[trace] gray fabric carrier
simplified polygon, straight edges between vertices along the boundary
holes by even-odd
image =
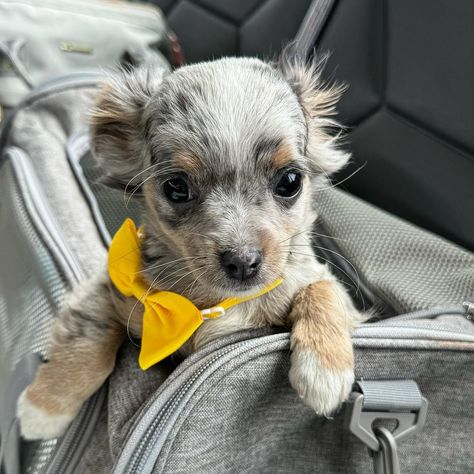
[[[3,125],[0,141],[0,432],[2,472],[7,474],[28,473],[216,473],[227,472],[310,473],[356,473],[389,472],[423,473],[469,473],[474,465],[472,445],[474,393],[473,352],[474,254],[334,188],[322,191],[316,201],[324,227],[331,236],[332,247],[322,236],[313,243],[319,256],[354,284],[354,295],[360,305],[384,304],[386,318],[375,318],[355,331],[356,378],[361,381],[346,406],[331,419],[321,418],[306,407],[291,388],[288,379],[290,347],[288,333],[270,329],[238,333],[210,344],[184,360],[172,356],[144,373],[137,367],[138,349],[127,342],[119,352],[116,369],[105,385],[89,400],[61,439],[26,444],[20,440],[14,414],[17,396],[32,378],[40,359],[47,354],[47,333],[66,292],[104,265],[108,240],[125,214],[136,216],[136,207],[125,209],[121,193],[107,190],[94,181],[97,171],[89,152],[85,115],[93,100],[98,74],[81,73],[55,80],[30,94]]]
[[[121,193],[107,190],[93,180],[97,172],[90,157],[84,116],[93,99],[97,75],[78,75],[57,81],[33,93],[3,127],[0,178],[0,225],[2,264],[0,271],[0,414],[3,467],[5,473],[212,472],[370,472],[372,461],[363,443],[348,431],[343,410],[331,419],[319,418],[301,402],[288,383],[289,355],[288,334],[270,330],[240,333],[209,345],[182,362],[174,356],[144,373],[137,366],[137,348],[126,343],[120,352],[116,370],[106,385],[91,398],[62,439],[35,443],[20,443],[14,417],[15,398],[32,377],[40,356],[46,355],[47,331],[67,290],[103,265],[108,237],[126,213]],[[364,324],[354,335],[357,377],[368,381],[395,380],[395,385],[371,390],[381,398],[364,414],[388,412],[392,418],[419,413],[419,400],[397,388],[400,379],[414,379],[430,404],[424,430],[398,445],[401,472],[469,472],[473,464],[471,411],[474,389],[471,354],[474,349],[474,327],[461,303],[474,293],[474,256],[463,249],[335,189],[327,189],[316,199],[323,223],[358,273],[360,285],[367,285],[399,313],[407,314]],[[336,258],[331,261],[335,271],[346,262]],[[315,249],[325,246],[316,239]]]

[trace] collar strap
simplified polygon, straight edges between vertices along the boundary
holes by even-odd
[[[215,319],[225,314],[226,310],[234,306],[259,297],[269,292],[281,284],[282,279],[277,280],[258,292],[249,296],[228,298],[212,308],[200,310],[188,299],[176,293],[165,291],[152,291],[141,275],[141,261],[140,246],[141,230],[137,230],[134,223],[131,219],[126,219],[113,238],[109,249],[108,262],[108,271],[111,280],[119,292],[128,297],[134,297],[144,305],[142,340],[139,362],[140,367],[145,370],[157,363],[177,350],[185,343],[206,319]]]

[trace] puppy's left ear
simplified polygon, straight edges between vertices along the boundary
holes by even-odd
[[[90,117],[92,150],[104,173],[103,181],[111,187],[125,188],[130,182],[146,166],[147,152],[146,134],[147,106],[156,95],[161,85],[165,73],[162,69],[149,66],[143,66],[138,68],[123,70],[110,74],[100,85],[95,106],[91,112]]]
[[[279,62],[279,67],[283,75],[297,96],[306,118],[308,132],[306,150],[306,154],[310,159],[316,173],[332,174],[344,167],[350,158],[350,154],[341,150],[338,143],[341,132],[341,125],[333,118],[336,114],[335,107],[346,87],[342,85],[325,85],[321,78],[321,71],[326,61],[326,57],[319,61],[314,60],[308,63],[297,58],[291,58],[284,54]]]

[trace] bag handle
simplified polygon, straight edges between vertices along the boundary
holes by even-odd
[[[34,83],[22,62],[19,56],[21,50],[25,44],[25,40],[21,39],[11,39],[13,40],[0,41],[0,53],[4,55],[10,62],[14,70],[20,79],[22,79],[28,88],[33,89]]]

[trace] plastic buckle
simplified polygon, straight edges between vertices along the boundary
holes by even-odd
[[[426,420],[428,401],[423,396],[420,408],[409,412],[385,411],[372,411],[363,409],[364,395],[358,392],[353,392],[347,404],[346,411],[346,425],[349,430],[368,447],[374,459],[374,469],[376,474],[400,474],[398,459],[397,443],[422,430]],[[372,426],[376,420],[395,420],[398,424],[392,432],[385,428]]]
[[[381,448],[373,427],[374,421],[380,419],[393,420],[397,420],[397,426],[392,433],[395,440],[399,442],[421,431],[425,423],[428,405],[426,398],[422,397],[421,407],[417,411],[405,412],[383,411],[364,411],[363,408],[364,395],[353,391],[348,402],[346,412],[346,423],[349,430],[372,450],[377,451]]]
[[[224,308],[220,306],[216,306],[211,308],[202,310],[200,311],[202,316],[204,320],[213,319],[220,317],[225,314],[225,310]],[[210,317],[207,315],[213,314],[217,312],[217,316]]]

